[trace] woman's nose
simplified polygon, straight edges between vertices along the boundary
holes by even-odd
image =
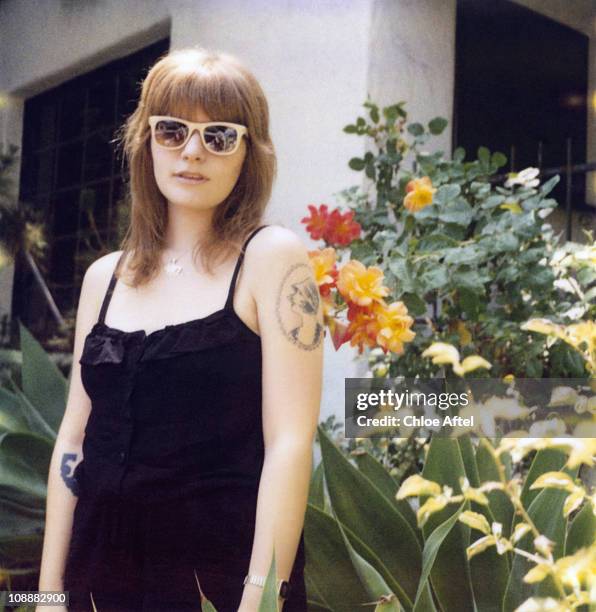
[[[189,139],[183,148],[183,157],[195,157],[204,154],[204,149],[200,134],[196,129],[191,135]]]

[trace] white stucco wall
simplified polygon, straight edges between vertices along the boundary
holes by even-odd
[[[384,106],[404,100],[409,122],[419,122],[425,124],[436,116],[444,116],[449,122],[449,126],[441,135],[429,141],[429,150],[443,150],[448,157],[451,146],[451,130],[454,96],[455,32],[456,0],[423,0],[411,1],[373,0],[368,87],[373,100]]]
[[[363,141],[343,134],[342,127],[355,119],[366,96],[370,0],[256,0],[250,3],[240,0],[125,0],[89,0],[82,2],[71,0],[4,0],[0,5],[0,92],[11,95],[0,113],[0,134],[3,143],[12,142],[20,145],[23,99],[171,34],[171,49],[198,44],[236,54],[254,72],[266,92],[270,105],[272,134],[279,160],[278,176],[266,222],[283,224],[297,232],[311,248],[315,248],[299,220],[307,213],[307,203],[333,203],[332,194],[361,180],[361,174],[350,170],[346,163],[351,157],[362,154]],[[343,379],[353,374],[355,352],[345,346],[336,353],[327,337],[321,419],[334,412],[343,421]],[[11,288],[5,271],[1,287],[6,298],[0,307],[8,307]]]

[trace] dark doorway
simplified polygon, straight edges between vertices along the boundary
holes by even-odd
[[[454,148],[461,145],[466,151],[466,159],[475,158],[478,146],[484,145],[492,151],[500,151],[508,157],[509,163],[503,171],[518,171],[531,165],[543,169],[566,165],[567,138],[571,139],[572,164],[586,163],[588,72],[589,38],[583,34],[515,3],[505,0],[457,0],[455,96],[453,134]],[[576,175],[573,181],[572,207],[586,210],[584,175]],[[565,184],[563,179],[551,195],[563,204]]]

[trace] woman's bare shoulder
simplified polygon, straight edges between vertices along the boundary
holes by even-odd
[[[263,286],[269,284],[275,277],[286,274],[291,267],[300,264],[309,264],[309,259],[307,247],[304,241],[292,230],[279,225],[269,225],[255,235],[246,248],[245,258],[247,270],[247,275],[250,279],[250,285],[254,296],[262,291]]]
[[[279,255],[285,253],[295,251],[305,250],[306,246],[302,239],[292,230],[286,227],[276,224],[272,224],[267,226],[256,234],[251,240],[247,248],[246,254],[249,258],[249,251],[255,259],[265,257],[275,254]]]
[[[89,305],[95,310],[102,299],[106,291],[115,268],[122,251],[114,251],[98,258],[89,265],[84,276],[81,289],[81,300]]]
[[[93,287],[97,285],[103,286],[108,284],[112,274],[123,251],[119,250],[103,255],[92,262],[86,270],[85,277],[88,281],[89,286]]]

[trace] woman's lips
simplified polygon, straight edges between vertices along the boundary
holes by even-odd
[[[175,175],[175,178],[184,183],[189,184],[200,184],[208,181],[210,179],[180,175]]]

